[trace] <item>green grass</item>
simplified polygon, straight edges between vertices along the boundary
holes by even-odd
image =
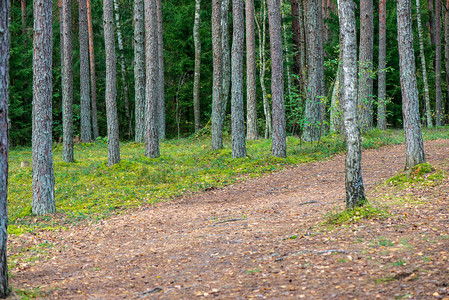
[[[337,225],[350,224],[360,222],[361,220],[374,219],[381,219],[385,218],[389,216],[388,208],[377,205],[373,205],[367,202],[365,205],[351,209],[347,209],[340,211],[335,209],[331,211],[325,215],[325,220],[324,224]]]
[[[57,213],[51,216],[37,217],[31,215],[31,200],[32,196],[31,183],[32,176],[31,163],[31,150],[28,146],[10,149],[8,203],[9,225],[8,230],[9,234],[19,234],[37,229],[46,230],[63,230],[71,224],[87,220],[94,221],[129,208],[142,206],[215,187],[219,188],[242,180],[246,177],[255,177],[290,166],[312,161],[321,160],[345,150],[344,138],[334,134],[323,137],[320,142],[306,143],[295,137],[288,137],[288,155],[287,159],[270,157],[271,140],[247,141],[247,158],[232,159],[229,136],[225,141],[225,149],[212,152],[209,140],[200,137],[166,141],[161,144],[161,158],[149,159],[144,156],[144,145],[135,143],[121,143],[121,162],[111,167],[107,167],[107,144],[103,141],[93,144],[75,144],[75,163],[62,163],[62,144],[54,144],[54,157],[55,189]],[[374,130],[364,136],[363,147],[368,148],[379,147],[390,144],[397,144],[403,142],[403,131],[393,130],[382,131]],[[428,138],[449,138],[449,128],[427,130],[424,136]],[[30,162],[30,167],[21,168],[21,161]]]
[[[414,168],[406,172],[403,172],[387,180],[385,184],[401,188],[406,188],[412,186],[418,185],[425,186],[433,186],[443,179],[445,175],[441,170],[437,170],[428,163],[424,163],[415,166]]]

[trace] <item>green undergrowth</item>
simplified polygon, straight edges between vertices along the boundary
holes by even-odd
[[[362,220],[375,219],[384,219],[389,216],[389,212],[388,207],[376,204],[366,203],[365,205],[351,209],[339,210],[333,210],[326,214],[325,217],[324,225],[338,225],[358,223]]]
[[[391,178],[386,181],[386,185],[393,186],[397,188],[405,188],[413,186],[434,186],[440,182],[445,176],[444,172],[435,168],[428,163],[423,163],[416,166],[410,170],[399,174]]]
[[[10,150],[8,202],[9,225],[8,232],[19,235],[24,232],[35,230],[62,230],[74,223],[86,221],[94,221],[122,211],[128,208],[148,205],[190,193],[226,186],[249,177],[255,177],[290,166],[323,159],[344,151],[345,147],[344,139],[340,135],[332,134],[322,138],[320,142],[306,143],[295,137],[288,137],[287,141],[288,157],[284,159],[270,156],[271,140],[247,141],[247,158],[232,159],[230,138],[226,138],[224,150],[212,151],[209,139],[201,136],[163,142],[160,146],[161,157],[154,159],[144,157],[144,145],[135,143],[121,143],[121,162],[111,167],[107,166],[107,143],[101,141],[93,144],[75,144],[75,163],[62,163],[62,144],[54,144],[54,157],[55,189],[57,213],[51,216],[37,217],[31,215],[31,200],[32,196],[31,183],[32,176],[31,163],[31,149],[23,147]],[[373,130],[364,136],[363,144],[364,148],[374,148],[403,142],[403,131],[391,130],[383,131]],[[428,138],[449,138],[449,128],[439,128],[426,131],[424,136]],[[29,167],[21,167],[21,161],[29,162]]]

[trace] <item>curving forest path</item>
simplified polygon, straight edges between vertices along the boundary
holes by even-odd
[[[147,207],[92,224],[79,225],[66,231],[29,234],[10,238],[10,246],[15,252],[28,245],[50,245],[39,253],[39,260],[20,264],[11,270],[11,282],[15,289],[33,291],[44,299],[135,299],[139,298],[172,299],[215,298],[226,299],[266,298],[273,299],[344,299],[348,298],[369,299],[380,298],[449,299],[449,181],[446,177],[438,185],[399,191],[378,185],[402,170],[405,163],[405,145],[397,145],[363,152],[363,176],[369,199],[377,199],[390,207],[391,216],[381,220],[365,220],[355,224],[331,227],[321,225],[327,212],[344,207],[344,155],[338,155],[326,161],[305,164],[220,189],[213,190]],[[449,140],[425,141],[426,160],[449,175]]]

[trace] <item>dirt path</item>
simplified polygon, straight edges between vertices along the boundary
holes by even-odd
[[[21,264],[12,270],[11,282],[16,289],[36,289],[49,299],[129,299],[145,297],[167,299],[191,299],[196,297],[239,298],[360,298],[364,299],[406,297],[428,299],[432,297],[449,299],[449,220],[448,181],[444,180],[438,187],[429,187],[420,199],[428,198],[425,204],[400,204],[391,206],[392,216],[386,220],[367,221],[330,230],[318,225],[323,221],[323,214],[344,205],[344,156],[337,156],[328,161],[306,164],[228,187],[153,206],[91,225],[79,226],[63,232],[43,232],[37,235],[27,234],[9,239],[14,251],[33,243],[41,249],[48,245],[38,262]],[[363,161],[365,186],[370,191],[370,187],[390,177],[403,168],[405,162],[403,145],[364,151]],[[428,162],[449,173],[449,140],[427,141],[425,147]]]

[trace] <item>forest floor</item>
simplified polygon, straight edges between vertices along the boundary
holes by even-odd
[[[426,158],[431,165],[445,172],[444,178],[429,184],[416,184],[400,186],[385,185],[385,181],[401,171],[405,163],[405,145],[398,145],[363,151],[363,178],[370,202],[379,207],[388,207],[389,216],[336,225],[324,224],[330,214],[343,210],[345,193],[344,178],[344,155],[338,155],[326,161],[304,164],[228,186],[133,210],[96,223],[86,222],[61,231],[37,231],[9,237],[9,255],[27,257],[10,270],[14,297],[39,297],[47,299],[123,299],[146,298],[177,299],[210,298],[243,299],[247,298],[364,299],[439,299],[449,299],[449,140],[425,141]]]

